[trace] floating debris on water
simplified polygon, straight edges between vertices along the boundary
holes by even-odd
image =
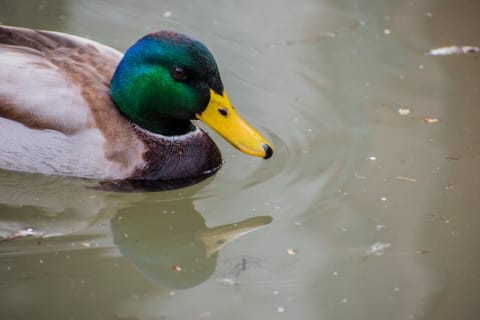
[[[387,243],[377,242],[373,244],[372,244],[366,252],[367,256],[371,256],[372,255],[376,256],[380,256],[384,254],[385,249],[389,248],[391,245],[391,243]]]
[[[440,119],[433,117],[426,117],[424,120],[425,123],[432,124],[440,122]]]
[[[289,248],[288,250],[287,248],[287,253],[290,255],[296,255],[298,252],[298,250],[293,248]]]
[[[416,250],[416,254],[422,255],[427,254],[430,252],[427,250]]]
[[[479,47],[469,46],[445,46],[447,47],[443,47],[432,49],[425,54],[427,55],[431,55],[435,56],[439,55],[470,54],[480,53],[480,49]]]
[[[407,108],[398,108],[397,113],[398,111],[398,114],[402,116],[406,116],[411,114],[411,109]]]
[[[396,176],[398,177],[395,177],[395,179],[400,180],[411,182],[416,182],[417,180],[416,178],[412,178],[400,176]]]
[[[32,228],[28,228],[26,229],[17,231],[17,232],[12,235],[15,237],[21,237],[34,236],[39,234],[40,233],[36,231]]]
[[[178,272],[182,271],[182,268],[180,266],[176,265],[172,265],[171,269],[176,272]]]
[[[232,278],[219,278],[221,279],[216,279],[216,281],[222,283],[230,285],[234,285],[236,284],[236,280]]]
[[[0,238],[0,242],[1,242],[18,239],[18,238],[33,237],[33,236],[40,237],[46,237],[44,233],[38,231],[33,229],[34,228],[28,228],[20,230],[10,234],[4,238]]]
[[[356,171],[354,174],[355,178],[360,179],[366,179],[369,177],[361,175],[359,175]]]
[[[277,308],[277,312],[282,313],[286,311],[285,307],[280,306],[278,307]]]

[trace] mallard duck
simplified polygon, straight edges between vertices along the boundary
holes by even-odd
[[[201,120],[242,152],[265,159],[271,157],[273,150],[270,143],[238,116],[228,99],[214,57],[204,44],[183,34],[170,31],[150,33],[139,40],[122,55],[119,51],[91,40],[62,33],[4,26],[0,26],[0,169],[108,180],[169,180],[209,175],[217,171],[222,162],[219,150],[207,133],[195,125],[191,120]]]

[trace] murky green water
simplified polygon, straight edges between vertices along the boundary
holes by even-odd
[[[111,193],[90,188],[88,181],[0,172],[0,236],[16,239],[0,242],[0,319],[463,319],[478,319],[480,300],[480,255],[476,246],[480,239],[480,129],[480,60],[475,55],[425,56],[429,49],[452,45],[479,45],[478,1],[332,1],[322,0],[280,1],[28,1],[0,0],[0,21],[5,24],[55,30],[91,38],[123,50],[147,32],[168,28],[190,34],[205,42],[216,55],[227,90],[240,113],[274,143],[277,152],[271,160],[264,161],[243,156],[217,137],[226,164],[212,179],[190,188],[160,193]],[[36,236],[20,238],[19,230]]]

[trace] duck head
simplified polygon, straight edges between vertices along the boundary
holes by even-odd
[[[145,36],[128,49],[116,70],[111,81],[111,96],[118,109],[128,118],[141,127],[151,132],[167,136],[178,136],[196,129],[190,120],[198,119],[205,123],[239,150],[247,154],[267,159],[273,155],[273,149],[270,143],[239,116],[231,104],[223,86],[215,59],[205,45],[185,35],[168,31],[161,31]]]

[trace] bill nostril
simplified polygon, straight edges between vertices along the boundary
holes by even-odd
[[[218,107],[218,111],[223,117],[227,117],[228,115],[228,110],[226,108],[222,107],[220,107],[219,109]]]

